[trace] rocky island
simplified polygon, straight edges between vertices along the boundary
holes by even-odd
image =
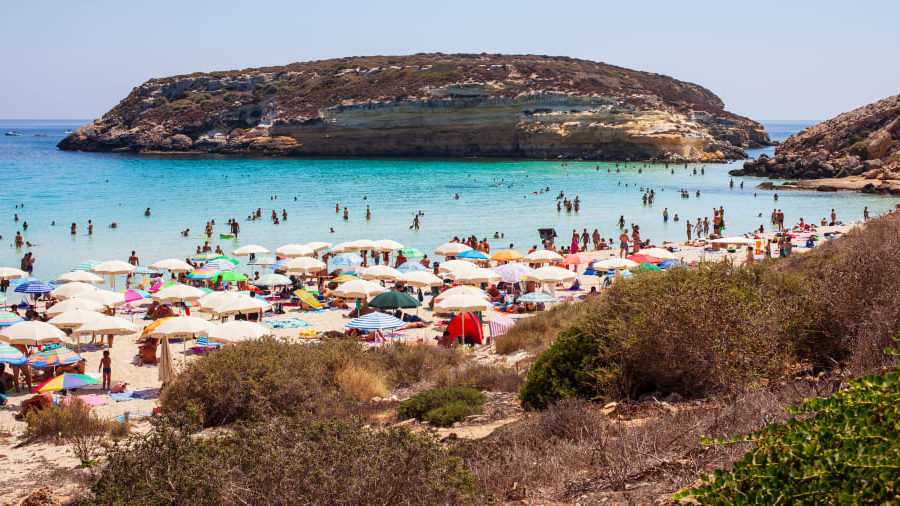
[[[355,57],[290,64],[286,66],[194,74],[149,80],[135,89],[103,117],[78,129],[59,143],[59,149],[89,151],[176,152],[357,157],[378,156],[437,157],[578,158],[604,160],[722,161],[747,157],[743,149],[769,145],[769,138],[761,124],[726,111],[721,99],[703,87],[664,76],[579,59],[528,55],[420,54],[408,56]]]
[[[731,175],[779,178],[800,178],[796,181],[781,186],[787,188],[830,190],[846,189],[877,193],[900,193],[900,95],[895,95],[848,112],[808,128],[786,139],[775,151],[774,157],[760,156],[757,160],[745,161],[743,169],[731,171]]]

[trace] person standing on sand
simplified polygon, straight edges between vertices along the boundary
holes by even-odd
[[[102,372],[102,389],[110,390],[111,386],[111,361],[110,354],[108,350],[104,350],[102,359],[101,359],[98,372]]]
[[[864,221],[867,221],[869,218],[869,212],[867,206],[865,206],[863,212],[863,217]]]
[[[600,244],[601,238],[597,228],[595,228],[592,235],[592,239],[595,251],[600,249]]]
[[[686,223],[687,242],[691,241],[692,230],[692,226],[690,220],[687,220]]]
[[[628,255],[629,247],[628,243],[629,239],[628,235],[625,231],[620,234],[620,257],[624,258]]]

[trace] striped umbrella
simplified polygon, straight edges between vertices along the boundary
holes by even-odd
[[[145,266],[137,266],[137,267],[133,272],[132,270],[132,274],[147,275],[155,274],[157,272],[154,270],[152,270]]]
[[[400,252],[407,258],[420,258],[424,256],[424,254],[420,249],[409,247],[401,248]]]
[[[16,324],[23,321],[23,319],[17,315],[13,313],[6,311],[0,311],[0,327],[4,327]]]
[[[206,263],[203,267],[204,270],[230,271],[234,269],[235,265],[226,259],[222,258],[217,258]]]
[[[27,357],[17,349],[5,343],[0,343],[0,363],[10,364],[16,366],[21,366],[27,362]]]
[[[155,321],[146,326],[143,330],[140,337],[142,339],[149,337],[154,332],[157,327],[166,321],[171,319],[175,317],[167,317]]]
[[[211,252],[203,253],[192,256],[191,260],[195,262],[203,262],[220,257],[221,255]]]
[[[145,299],[151,297],[150,293],[144,290],[140,289],[129,289],[124,291],[118,292],[123,294],[126,302],[133,302],[139,300]]]
[[[510,328],[512,328],[517,321],[501,314],[495,314],[490,319],[488,323],[491,337],[495,339],[506,334]]]
[[[407,325],[405,322],[391,315],[379,312],[373,312],[351,320],[346,326],[347,328],[363,330],[376,330],[395,329]]]
[[[54,290],[55,287],[49,283],[41,281],[32,281],[18,285],[15,289],[16,293],[41,294],[48,293]]]
[[[418,262],[412,261],[405,262],[396,268],[402,273],[422,271],[426,271],[428,270],[425,266]]]
[[[523,276],[533,271],[531,267],[521,263],[509,263],[493,268],[493,271],[500,275],[502,280],[509,283],[515,283],[521,280]]]
[[[220,271],[213,269],[197,269],[187,274],[188,279],[203,280],[207,280],[212,278],[220,272]]]
[[[340,283],[341,282],[345,282],[354,280],[359,279],[357,276],[350,274],[342,274],[333,278],[332,279],[332,280]]]
[[[91,271],[92,268],[101,263],[100,261],[92,260],[86,260],[79,263],[72,267],[71,271]]]
[[[329,261],[333,267],[345,267],[362,264],[363,259],[360,255],[353,253],[342,253],[344,254],[339,254],[329,259]]]
[[[210,259],[211,260],[220,260],[218,259],[224,260],[229,262],[233,265],[235,266],[239,264],[240,262],[236,258],[223,255],[219,255],[215,257]]]
[[[517,299],[518,302],[537,303],[557,302],[558,299],[547,294],[540,292],[532,292],[526,294],[522,296]]]
[[[275,271],[282,270],[283,270],[283,266],[289,259],[285,258],[277,261],[269,265],[268,268]]]
[[[300,289],[293,292],[302,302],[317,310],[323,307],[316,297],[311,294],[311,293],[304,289]]]
[[[24,277],[26,278],[22,278],[14,279],[10,280],[10,285],[14,286],[18,286],[18,285],[31,282],[38,281],[37,278],[33,277]]]
[[[252,284],[259,286],[284,286],[292,284],[291,280],[286,276],[277,274],[267,274],[252,282]]]
[[[56,347],[51,349],[32,354],[28,359],[28,363],[31,367],[38,368],[45,368],[76,363],[82,360],[82,357],[74,351],[64,347]]]
[[[46,381],[34,389],[32,393],[38,393],[60,391],[73,389],[95,384],[100,383],[100,381],[89,376],[80,374],[64,373]]]
[[[6,296],[4,294],[0,293],[0,303],[2,303],[6,301]]]

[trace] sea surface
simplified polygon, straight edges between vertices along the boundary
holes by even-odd
[[[699,175],[701,165],[673,166],[674,175],[664,165],[622,164],[587,162],[472,160],[352,160],[197,157],[63,152],[54,147],[68,128],[73,130],[86,122],[75,120],[1,120],[0,131],[15,130],[24,135],[0,137],[0,266],[18,266],[25,251],[12,247],[14,235],[27,220],[28,230],[23,233],[36,259],[34,276],[46,280],[62,274],[83,260],[127,259],[134,249],[144,265],[166,257],[188,258],[204,240],[198,238],[208,220],[216,220],[214,239],[227,253],[242,244],[257,243],[272,250],[285,243],[389,238],[432,254],[435,248],[455,236],[487,237],[494,251],[510,246],[525,251],[539,242],[537,228],[555,227],[561,242],[567,245],[573,229],[598,229],[605,238],[616,237],[618,216],[641,227],[642,237],[655,241],[685,239],[684,218],[712,217],[712,209],[724,205],[728,235],[740,234],[764,225],[768,231],[772,208],[781,208],[790,224],[802,218],[818,222],[834,208],[840,220],[859,220],[866,205],[874,215],[893,206],[897,198],[850,193],[782,192],[774,203],[773,192],[754,189],[763,179],[737,177],[731,189],[727,172],[743,162],[705,165],[705,175]],[[781,140],[815,122],[784,121],[764,123],[773,138]],[[579,213],[556,212],[557,195],[562,191],[568,199],[580,198]],[[219,240],[229,217],[241,220],[239,240]],[[641,204],[642,188],[654,188],[657,198],[652,206]],[[270,220],[271,210],[287,210],[288,219],[277,225]],[[414,213],[423,212],[420,231],[411,230]],[[349,220],[334,212],[336,203],[349,208]],[[663,208],[683,221],[663,223]],[[264,219],[248,222],[247,216],[260,207]],[[87,234],[88,219],[94,222],[93,236]],[[751,150],[752,158],[773,149]],[[679,189],[689,190],[691,198],[680,198]],[[365,220],[366,205],[371,206],[372,220]],[[72,222],[77,223],[78,235],[69,234]],[[189,238],[179,235],[183,229],[191,229]],[[115,220],[118,229],[107,228]],[[493,240],[495,231],[504,236]],[[246,273],[252,266],[240,266]]]

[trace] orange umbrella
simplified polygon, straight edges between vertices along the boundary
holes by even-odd
[[[524,255],[517,251],[509,249],[505,249],[500,251],[499,251],[490,257],[491,260],[500,261],[513,261],[518,260],[524,258]]]
[[[574,253],[567,256],[563,259],[563,264],[572,265],[577,265],[588,264],[592,262],[592,259],[588,258],[588,257],[578,253]]]

